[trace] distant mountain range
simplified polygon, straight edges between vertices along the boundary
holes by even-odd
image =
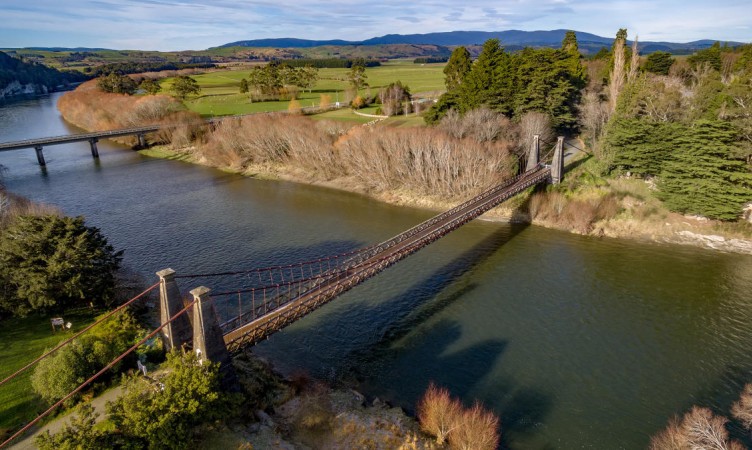
[[[567,30],[560,29],[547,31],[530,31],[512,30],[493,32],[471,31],[460,31],[402,35],[392,34],[360,41],[330,40],[311,40],[288,38],[245,40],[228,43],[218,47],[293,48],[309,48],[323,46],[368,46],[401,44],[451,46],[465,46],[480,45],[487,40],[493,38],[499,39],[503,46],[511,50],[528,46],[533,47],[559,47]],[[699,49],[707,48],[717,41],[705,39],[686,43],[658,42],[647,41],[638,43],[641,53],[650,53],[659,50],[675,53],[691,53]],[[576,31],[579,48],[585,53],[596,52],[603,47],[610,47],[614,39]],[[738,42],[728,42],[733,46],[743,44]]]

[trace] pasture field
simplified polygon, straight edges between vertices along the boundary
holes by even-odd
[[[199,96],[189,98],[184,102],[189,109],[198,113],[205,117],[263,112],[284,111],[288,109],[289,101],[276,101],[252,102],[247,94],[239,94],[240,80],[248,77],[249,68],[238,70],[215,71],[193,76],[201,88],[201,92]],[[410,60],[395,60],[384,63],[381,67],[366,68],[367,81],[370,87],[360,90],[360,95],[376,95],[380,88],[399,80],[408,86],[413,95],[422,93],[435,96],[444,89],[444,64],[415,64]],[[315,87],[310,92],[302,90],[298,92],[297,100],[302,107],[319,106],[323,94],[328,96],[331,103],[338,101],[344,102],[348,86],[347,77],[349,69],[340,68],[336,69],[319,69],[319,79]],[[166,79],[161,82],[163,90],[168,92],[172,80]],[[345,120],[342,115],[327,113],[340,120]]]

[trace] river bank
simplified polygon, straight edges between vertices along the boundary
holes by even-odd
[[[727,224],[695,216],[686,216],[668,211],[652,196],[650,184],[636,179],[613,179],[600,186],[578,186],[575,192],[568,192],[560,198],[552,198],[550,193],[536,193],[529,191],[508,201],[484,214],[480,219],[500,222],[527,223],[584,235],[694,246],[712,250],[745,254],[752,254],[752,226],[743,223]],[[150,157],[172,159],[216,168],[220,170],[260,179],[281,180],[314,185],[361,194],[391,205],[418,208],[440,212],[458,205],[463,200],[427,195],[418,195],[407,190],[371,191],[353,177],[342,177],[323,181],[302,168],[281,164],[252,164],[239,171],[231,167],[214,164],[190,147],[174,149],[168,146],[157,146],[140,152]],[[566,215],[566,205],[571,202],[592,203],[594,199],[601,199],[611,195],[615,200],[617,209],[613,215],[603,218],[595,217],[580,219]],[[545,201],[553,204],[554,213],[546,215],[531,210],[531,198],[536,195],[548,196]]]

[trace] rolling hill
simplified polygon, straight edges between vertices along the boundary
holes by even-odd
[[[491,38],[498,38],[504,46],[510,49],[518,49],[526,46],[537,47],[559,47],[567,29],[544,31],[531,31],[511,30],[494,32],[472,31],[460,31],[405,35],[397,34],[390,34],[361,41],[327,40],[310,40],[291,38],[284,38],[249,40],[238,41],[225,44],[216,48],[230,47],[279,48],[311,48],[323,46],[367,46],[404,44],[421,45],[434,45],[443,47],[479,45]],[[649,53],[660,50],[676,53],[691,53],[697,50],[710,47],[716,40],[705,39],[686,43],[658,42],[647,41],[638,43],[642,53]],[[596,52],[603,47],[608,47],[613,43],[613,38],[577,31],[578,42],[582,53]],[[729,45],[742,45],[737,42],[729,42]]]

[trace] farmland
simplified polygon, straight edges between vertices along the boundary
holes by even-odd
[[[240,80],[248,77],[250,67],[242,70],[233,70],[215,71],[193,76],[201,88],[200,96],[190,98],[184,102],[188,108],[204,116],[217,116],[288,110],[290,101],[278,101],[252,102],[247,94],[239,94]],[[410,60],[397,60],[386,63],[379,67],[366,68],[366,74],[369,87],[360,91],[360,95],[375,96],[380,88],[396,81],[400,81],[410,87],[411,93],[429,97],[436,97],[444,88],[443,64],[415,64]],[[296,99],[302,107],[319,106],[323,96],[328,96],[330,103],[346,101],[346,92],[348,88],[347,74],[350,69],[319,69],[319,82],[309,91],[300,91]],[[170,89],[171,79],[162,80],[162,90]]]

